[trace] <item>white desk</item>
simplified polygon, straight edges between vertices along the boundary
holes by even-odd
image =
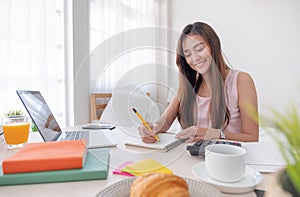
[[[29,197],[38,196],[78,196],[94,196],[102,189],[107,186],[120,180],[128,178],[124,176],[112,174],[112,171],[118,166],[124,162],[130,160],[135,161],[151,157],[165,165],[174,172],[173,173],[181,176],[197,180],[197,177],[192,174],[192,167],[202,160],[198,157],[190,156],[189,152],[185,150],[185,144],[182,144],[166,153],[138,148],[124,148],[116,147],[110,148],[110,156],[109,171],[107,179],[105,180],[78,181],[74,182],[52,183],[42,184],[20,185],[12,186],[0,186],[0,196],[31,196]],[[0,146],[0,162],[5,158],[13,154],[16,150],[8,150],[6,146]],[[264,181],[256,188],[265,190],[267,188],[267,184],[275,177],[271,174],[264,174]],[[42,141],[42,140],[38,132],[30,133],[30,142],[37,141]],[[230,194],[225,194],[225,196],[245,196],[254,197],[256,196],[254,192],[236,195]]]

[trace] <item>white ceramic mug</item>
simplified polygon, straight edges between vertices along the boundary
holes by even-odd
[[[208,174],[213,178],[219,181],[224,182],[236,182],[240,180],[243,176],[245,172],[245,167],[244,156],[246,153],[246,149],[236,146],[225,144],[214,144],[206,146],[205,151],[205,164]]]

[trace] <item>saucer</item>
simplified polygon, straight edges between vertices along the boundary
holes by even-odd
[[[252,168],[246,166],[246,171],[244,175],[240,181],[232,183],[227,183],[218,181],[214,179],[209,176],[205,166],[205,162],[201,162],[193,166],[192,170],[194,175],[202,181],[213,186],[222,192],[227,193],[244,193],[248,192],[253,191],[258,184],[262,181],[263,177],[261,174]]]

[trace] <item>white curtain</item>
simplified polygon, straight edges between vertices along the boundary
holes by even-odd
[[[64,54],[64,14],[63,12],[64,0],[0,0],[0,80],[1,95],[0,98],[0,111],[1,115],[12,109],[21,109],[25,110],[15,91],[19,89],[40,90],[48,103],[58,122],[65,125],[65,77]]]
[[[156,63],[156,50],[152,48],[142,47],[138,47],[134,48],[134,42],[138,42],[139,35],[134,32],[137,29],[141,30],[142,29],[157,27],[158,25],[158,9],[159,5],[157,0],[90,0],[90,54],[89,58],[90,62],[90,92],[111,92],[119,81],[123,77],[131,70],[141,65]],[[131,79],[139,76],[136,75],[131,77]],[[152,40],[156,38],[148,38]],[[155,74],[153,69],[154,76]]]

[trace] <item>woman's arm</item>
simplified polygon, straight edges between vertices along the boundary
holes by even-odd
[[[169,105],[165,111],[159,119],[153,123],[149,123],[149,126],[152,128],[153,132],[149,131],[144,125],[140,125],[139,130],[140,136],[141,136],[143,141],[148,143],[152,143],[156,142],[155,138],[153,136],[158,133],[161,132],[166,132],[169,128],[175,119],[178,114],[179,108],[179,101],[176,96],[175,96],[172,101]]]
[[[228,136],[229,139],[231,139],[239,141],[258,141],[259,139],[259,126],[258,124],[252,117],[249,110],[249,104],[254,110],[256,114],[255,114],[258,118],[257,110],[258,112],[258,106],[256,89],[253,80],[249,74],[244,72],[240,72],[238,76],[238,82],[237,86],[238,90],[238,103],[240,108],[241,118],[241,132],[240,134],[236,134],[233,137],[234,133],[225,132]]]
[[[159,132],[166,132],[170,127],[177,116],[179,112],[179,101],[176,95],[172,100],[170,104],[169,104],[167,108],[159,119],[155,121],[160,127]]]
[[[249,105],[256,110],[253,110],[257,113],[254,115],[258,116],[257,112],[258,106],[256,89],[253,80],[249,74],[244,72],[240,72],[238,76],[237,82],[238,96],[238,104],[240,109],[241,119],[241,133],[233,133],[228,131],[224,131],[225,134],[227,139],[238,141],[245,141],[243,142],[252,141],[258,141],[259,135],[259,128],[258,123],[254,120],[250,114],[249,107]]]

